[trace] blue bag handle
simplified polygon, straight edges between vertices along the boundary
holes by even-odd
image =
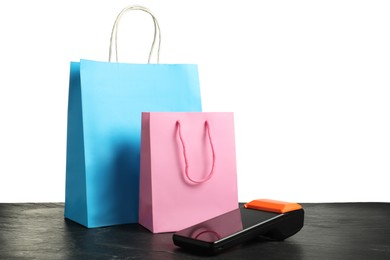
[[[142,6],[136,5],[133,6],[129,6],[124,8],[118,15],[114,23],[112,30],[110,39],[109,54],[109,62],[111,62],[113,45],[115,44],[115,52],[116,62],[118,62],[118,57],[117,36],[117,31],[119,22],[122,17],[126,12],[134,10],[138,10],[143,11],[149,14],[153,19],[155,32],[154,30],[154,37],[151,48],[149,53],[148,64],[150,63],[151,57],[155,46],[157,35],[157,31],[158,33],[158,40],[157,59],[157,63],[159,63],[160,48],[161,42],[161,32],[159,24],[156,18],[148,8]]]

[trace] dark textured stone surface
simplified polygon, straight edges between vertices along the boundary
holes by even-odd
[[[390,203],[342,203],[302,204],[305,209],[305,225],[299,233],[282,242],[270,242],[257,239],[238,247],[233,248],[223,254],[212,257],[199,256],[190,254],[174,246],[171,233],[161,234],[153,234],[138,224],[133,224],[93,229],[89,229],[63,218],[64,205],[60,203],[29,203],[15,204],[0,204],[0,259],[156,259],[160,260],[169,259],[313,259],[344,259],[390,259]]]

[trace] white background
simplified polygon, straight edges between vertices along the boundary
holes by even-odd
[[[267,198],[303,202],[373,201],[390,201],[389,185],[387,180],[390,170],[390,2],[377,0],[277,1],[234,1],[230,0],[196,1],[165,0],[161,1],[86,0],[81,1],[21,0],[0,2],[0,74],[0,202],[64,202],[66,146],[67,103],[69,72],[69,62],[80,58],[107,61],[109,39],[115,16],[127,5],[140,4],[149,7],[159,20],[162,33],[161,63],[197,63],[199,68],[204,111],[233,111],[235,116],[239,191],[239,201]],[[124,17],[119,32],[120,61],[145,63],[153,32],[152,21],[144,12],[132,12]]]

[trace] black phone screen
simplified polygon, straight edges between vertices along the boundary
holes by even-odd
[[[239,208],[229,212],[193,226],[177,232],[176,235],[179,236],[211,243],[223,240],[244,231],[255,227],[282,216],[283,214],[276,213],[256,210],[243,208]]]

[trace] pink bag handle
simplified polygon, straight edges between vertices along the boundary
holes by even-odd
[[[185,175],[186,179],[195,184],[199,184],[203,183],[207,181],[212,177],[214,173],[215,159],[215,155],[214,148],[210,132],[210,128],[209,124],[207,120],[205,122],[206,133],[207,133],[212,153],[212,165],[210,173],[204,178],[200,180],[196,180],[190,177],[189,172],[189,165],[187,156],[186,151],[186,146],[183,138],[181,132],[181,124],[179,120],[176,123],[177,130],[182,147],[183,154],[185,165]]]

